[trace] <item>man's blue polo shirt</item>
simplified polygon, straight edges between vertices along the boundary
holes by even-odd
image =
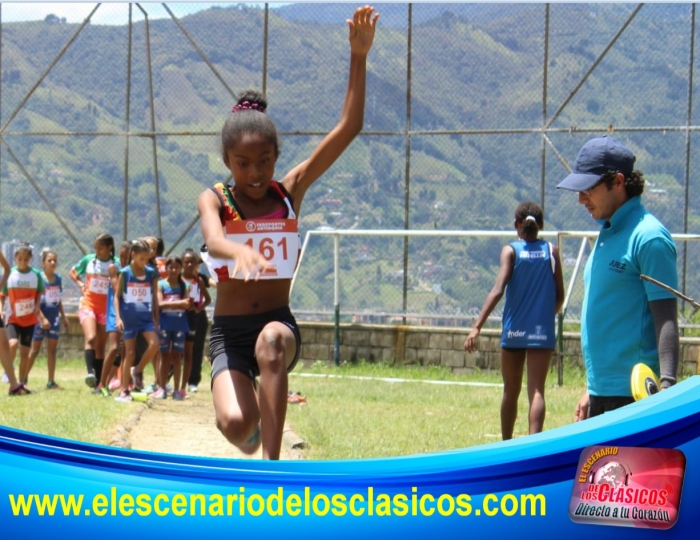
[[[643,207],[639,196],[630,199],[619,208],[610,219],[609,225],[602,228],[584,271],[585,294],[582,310],[582,346],[587,375],[588,394],[599,396],[631,396],[630,377],[633,366],[640,362],[647,364],[658,374],[659,364],[655,327],[649,305],[650,301],[673,298],[673,294],[640,278],[640,273],[649,276],[675,289],[678,281],[675,243],[666,228]]]

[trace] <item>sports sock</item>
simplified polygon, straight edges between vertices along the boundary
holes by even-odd
[[[95,374],[98,381],[102,380],[101,379],[102,371],[103,369],[104,359],[99,359],[95,358],[94,360]]]
[[[92,349],[85,349],[84,352],[86,368],[88,373],[95,373],[95,351]]]

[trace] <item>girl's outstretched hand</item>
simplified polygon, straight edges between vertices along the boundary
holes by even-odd
[[[270,263],[260,254],[245,244],[238,244],[236,252],[234,257],[232,257],[235,263],[233,269],[230,274],[230,278],[234,278],[240,271],[244,281],[248,281],[252,280],[257,281],[264,271],[274,269],[274,266]]]
[[[464,351],[472,353],[477,351],[477,340],[480,333],[480,329],[474,328],[469,335],[465,341],[464,346]]]
[[[368,5],[355,10],[353,20],[346,20],[349,27],[349,39],[351,47],[351,53],[356,54],[362,54],[366,55],[369,51],[372,45],[375,33],[376,23],[379,17],[379,13],[374,13],[374,8]]]

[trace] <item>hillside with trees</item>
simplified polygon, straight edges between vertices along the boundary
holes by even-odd
[[[2,24],[1,120],[4,127],[0,171],[0,221],[4,240],[18,238],[57,248],[63,266],[78,260],[81,252],[42,199],[38,188],[87,252],[95,235],[108,230],[120,241],[127,221],[127,237],[156,233],[159,214],[167,248],[174,244],[196,216],[195,196],[228,173],[220,160],[219,130],[235,98],[229,93],[263,85],[263,10],[238,4],[205,10],[180,19],[187,35],[170,19],[151,20],[147,36],[143,22],[128,26],[87,25],[83,31],[59,18]],[[407,123],[407,5],[381,4],[380,29],[369,62],[365,132],[306,196],[302,218],[303,231],[321,227],[376,229],[511,230],[514,206],[524,198],[544,202],[548,229],[590,230],[596,227],[572,195],[553,189],[567,171],[551,148],[547,149],[544,196],[541,200],[543,101],[545,9],[543,4],[416,4],[413,9],[410,103],[410,148],[404,135]],[[685,132],[688,112],[690,4],[646,4],[550,126],[549,140],[570,164],[585,140],[610,128],[629,143],[649,181],[646,203],[673,232],[684,232]],[[282,133],[283,146],[277,169],[279,175],[303,159],[337,120],[346,83],[348,56],[346,19],[353,7],[345,4],[293,4],[270,10],[266,81],[271,115]],[[463,313],[479,305],[492,283],[502,239],[443,240],[413,240],[409,243],[410,311]],[[637,6],[620,4],[552,4],[549,23],[546,110],[548,120],[557,111]],[[368,309],[401,310],[403,241],[366,238],[343,241],[343,303]],[[310,251],[295,293],[298,306],[328,309],[332,304],[332,256],[322,248]],[[688,232],[699,231],[696,165],[694,156],[690,161],[691,178]],[[202,243],[196,225],[174,251]],[[156,187],[151,132],[156,134],[158,182]],[[153,107],[151,112],[147,37],[150,41]],[[688,254],[696,264],[700,257],[696,249]],[[57,55],[75,37],[63,56]]]

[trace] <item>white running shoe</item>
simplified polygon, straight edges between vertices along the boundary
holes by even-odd
[[[133,398],[129,392],[125,391],[122,391],[119,396],[115,397],[115,401],[126,403],[132,402]]]

